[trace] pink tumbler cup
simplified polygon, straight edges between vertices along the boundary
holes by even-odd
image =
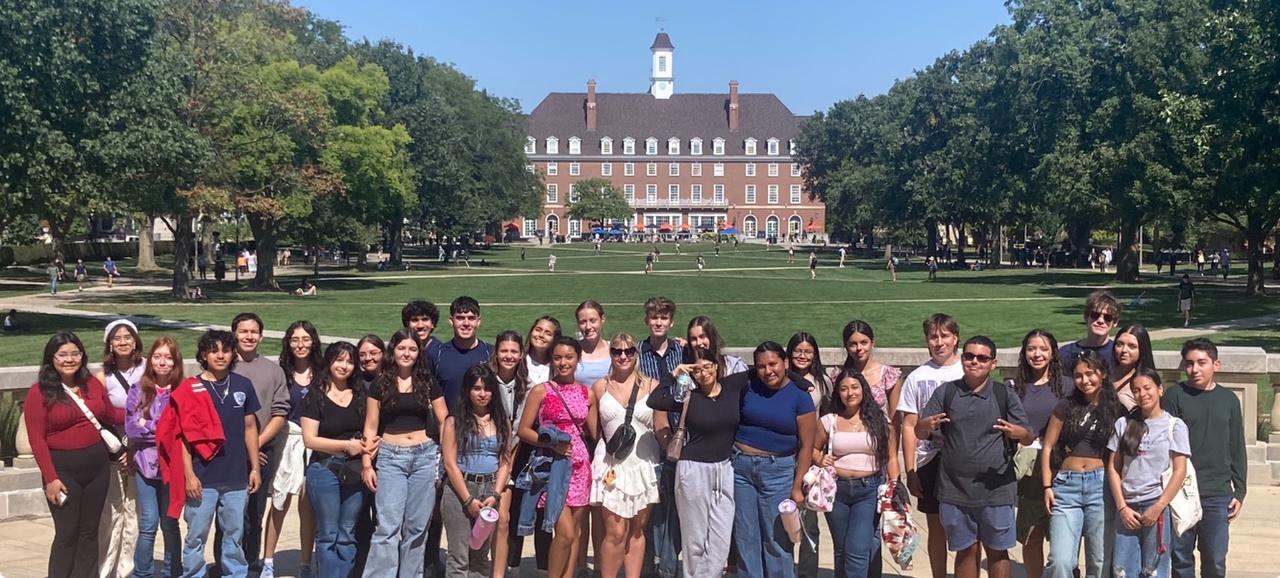
[[[470,550],[478,550],[483,548],[491,535],[499,518],[499,514],[497,510],[491,507],[486,507],[481,509],[479,516],[474,522],[470,538]]]

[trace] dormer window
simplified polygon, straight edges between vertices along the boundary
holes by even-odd
[[[549,137],[546,139],[545,150],[545,154],[558,154],[558,139],[555,137]]]
[[[752,138],[748,138],[745,142],[745,147],[744,154],[749,155],[757,155],[757,143],[756,139]]]
[[[796,155],[796,142],[793,138],[789,142],[789,155],[793,156]]]
[[[676,138],[669,138],[668,141],[668,155],[680,155],[680,139]]]
[[[767,154],[771,156],[777,156],[779,153],[779,140],[775,138],[770,138],[767,142]]]
[[[656,155],[658,151],[657,150],[657,139],[653,137],[648,137],[645,142],[646,146],[646,155]]]
[[[600,150],[602,155],[609,155],[613,154],[613,142],[611,138],[607,137],[601,139],[600,144]]]
[[[690,141],[690,155],[702,155],[702,140],[699,138],[695,138]]]
[[[574,155],[581,154],[581,139],[575,136],[569,139],[569,154]]]
[[[623,142],[624,155],[635,155],[635,139],[631,137],[626,137]]]
[[[531,155],[536,153],[536,140],[533,136],[528,136],[526,141],[524,149],[524,153]]]
[[[713,155],[719,156],[723,156],[725,153],[725,142],[723,138],[718,138],[718,137],[713,140]]]

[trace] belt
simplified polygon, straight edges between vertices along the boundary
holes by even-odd
[[[477,483],[481,484],[494,482],[496,479],[496,473],[482,474],[463,473],[464,481],[472,483]]]

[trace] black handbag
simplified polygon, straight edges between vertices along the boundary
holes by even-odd
[[[324,467],[332,472],[343,487],[351,487],[363,485],[363,462],[358,456],[339,459],[335,456],[330,456],[322,459]]]
[[[617,428],[614,433],[606,442],[606,452],[616,460],[621,461],[628,457],[633,449],[637,438],[635,430],[631,425],[636,399],[640,385],[638,379],[634,385],[628,401],[624,423]]]

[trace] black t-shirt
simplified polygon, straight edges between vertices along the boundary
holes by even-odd
[[[683,448],[680,459],[686,461],[717,463],[729,459],[740,419],[742,399],[749,383],[749,373],[740,373],[722,378],[720,395],[713,399],[708,397],[696,385],[690,393],[689,410],[685,423],[688,440]],[[649,395],[648,404],[653,410],[679,412],[684,403],[677,403],[670,392],[676,381],[667,374],[659,386]],[[673,432],[679,425],[676,417],[672,417],[671,426]]]
[[[1077,424],[1068,423],[1070,409],[1073,403],[1069,398],[1063,398],[1053,410],[1053,416],[1064,422],[1060,434],[1060,444],[1066,447],[1066,457],[1104,458],[1105,442],[1109,439],[1113,423],[1101,423],[1099,407],[1092,408],[1082,416]],[[1093,441],[1101,439],[1101,444],[1095,446]]]
[[[1179,299],[1184,300],[1191,299],[1194,294],[1194,285],[1189,281],[1182,281],[1179,285]]]
[[[357,438],[362,434],[364,421],[358,405],[364,403],[364,397],[357,395],[353,395],[351,403],[345,407],[337,404],[324,392],[315,389],[305,397],[301,411],[301,417],[316,420],[318,424],[318,437],[336,440],[347,440]],[[314,452],[312,460],[324,457],[323,452]]]
[[[424,407],[413,393],[396,392],[394,400],[383,400],[380,386],[374,383],[369,392],[370,398],[380,401],[380,433],[399,434],[420,430],[425,430],[428,436],[434,439],[439,439],[439,428],[434,411],[431,407]],[[442,397],[442,393],[435,383],[430,386],[428,398],[431,402]]]

